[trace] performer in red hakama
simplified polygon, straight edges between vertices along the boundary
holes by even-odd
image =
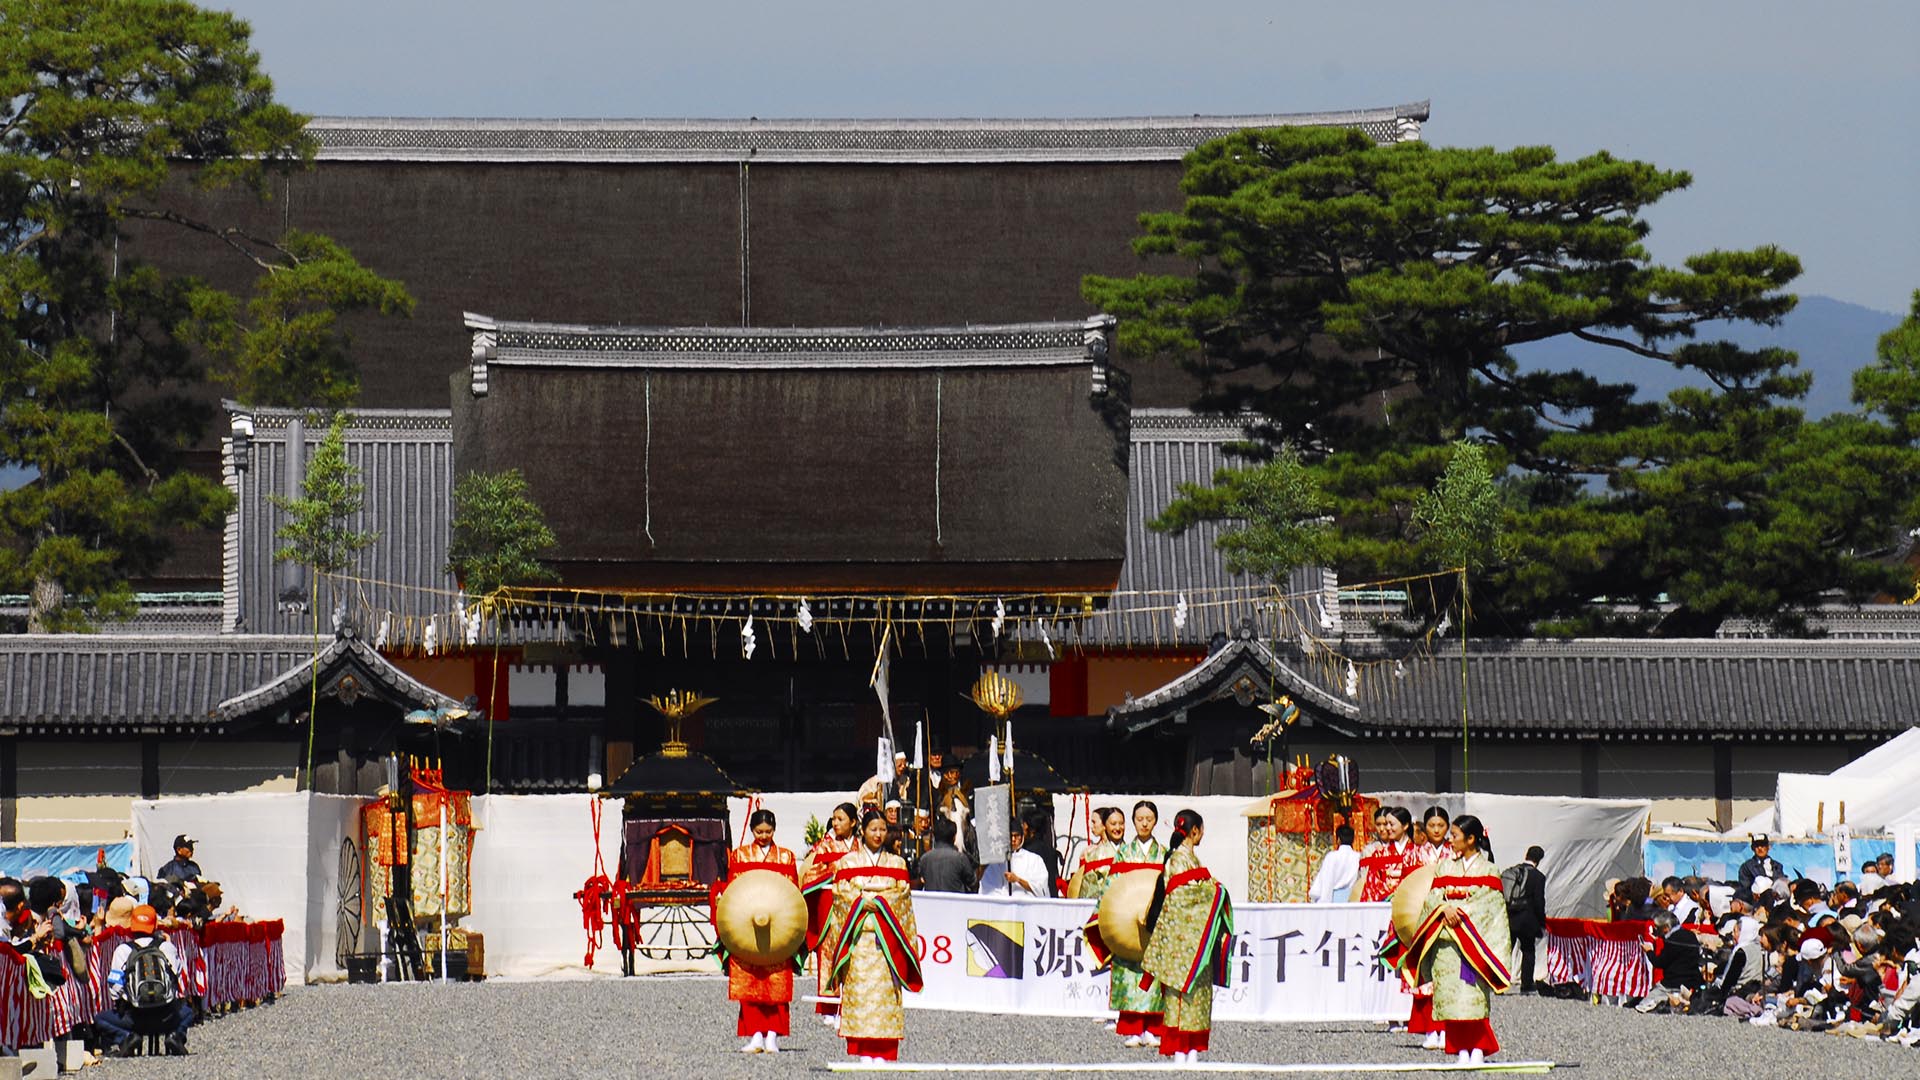
[[[728,998],[741,1004],[736,1034],[750,1039],[741,1052],[779,1052],[778,1038],[790,1034],[789,1006],[794,994],[794,966],[792,961],[773,966],[761,966],[727,958]],[[799,867],[793,851],[774,844],[775,815],[764,808],[754,812],[749,821],[753,841],[729,851],[729,879],[750,870],[769,870],[799,880]]]
[[[1377,840],[1362,851],[1360,862],[1360,902],[1387,902],[1408,873],[1422,865],[1409,834],[1412,824],[1412,815],[1406,808],[1382,806],[1375,814]],[[1410,1031],[1427,1035],[1434,1031],[1430,1008],[1422,1015],[1416,995],[1413,1011],[1407,1025],[1389,1024],[1389,1032]],[[1412,994],[1412,987],[1402,983],[1402,991]]]
[[[830,817],[826,834],[812,846],[800,867],[800,883],[809,907],[809,917],[807,945],[815,960],[817,983],[820,996],[827,997],[827,978],[823,958],[830,953],[833,944],[822,937],[827,931],[834,902],[833,885],[836,864],[859,844],[855,836],[855,823],[859,810],[851,802],[837,805]],[[836,1027],[839,1007],[836,1002],[820,1001],[814,1009],[828,1027]]]
[[[1448,841],[1450,819],[1443,807],[1430,806],[1423,815],[1419,832],[1412,847],[1413,856],[1420,866],[1435,864],[1452,856],[1453,851]],[[1434,1018],[1434,988],[1431,981],[1412,986],[1413,1004],[1407,1028],[1409,1033],[1425,1035],[1424,1049],[1439,1051],[1446,1049],[1444,1026]]]

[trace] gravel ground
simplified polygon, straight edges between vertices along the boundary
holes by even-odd
[[[824,1066],[844,1060],[842,1044],[797,1004],[794,1033],[779,1056],[740,1055],[722,979],[704,976],[439,985],[333,986],[293,989],[280,1001],[194,1028],[189,1058],[112,1060],[85,1073],[99,1080],[142,1077],[236,1078],[418,1078],[622,1076],[761,1078],[825,1074]],[[1759,1029],[1733,1020],[1643,1015],[1617,1008],[1510,995],[1496,1000],[1495,1023],[1509,1060],[1555,1060],[1572,1080],[1632,1080],[1726,1074],[1737,1060],[1765,1064],[1738,1070],[1739,1077],[1920,1075],[1920,1051],[1837,1036]],[[1158,1061],[1150,1051],[1127,1051],[1095,1021],[911,1010],[905,1059],[948,1062]],[[1359,1024],[1263,1025],[1228,1022],[1215,1029],[1209,1062],[1441,1062],[1441,1056],[1417,1050],[1414,1038]]]

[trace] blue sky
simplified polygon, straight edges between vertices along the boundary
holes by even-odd
[[[310,114],[565,117],[1079,116],[1324,110],[1433,99],[1429,141],[1460,145],[1550,144],[1569,157],[1602,148],[1693,173],[1695,186],[1655,208],[1653,253],[1668,261],[1705,248],[1777,243],[1803,257],[1807,271],[1799,289],[1903,314],[1920,279],[1920,143],[1911,127],[1920,89],[1920,7],[1914,0],[1552,3],[1201,3],[972,0],[966,3],[723,0],[670,4],[607,0],[465,0],[457,4],[356,0],[246,0],[231,7],[255,26],[255,40],[285,102]]]

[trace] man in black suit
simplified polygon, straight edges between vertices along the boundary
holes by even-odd
[[[1507,869],[1502,875],[1509,916],[1510,933],[1521,949],[1520,993],[1534,992],[1535,946],[1544,932],[1546,916],[1546,877],[1537,864],[1544,858],[1544,850],[1536,845],[1527,849],[1525,861]]]
[[[1757,878],[1766,877],[1775,882],[1783,881],[1787,873],[1779,861],[1770,857],[1770,839],[1765,833],[1752,836],[1751,843],[1753,857],[1741,864],[1738,871],[1739,895],[1743,897],[1751,896],[1753,883]]]

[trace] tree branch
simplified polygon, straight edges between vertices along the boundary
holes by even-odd
[[[241,241],[272,250],[297,265],[300,261],[298,257],[277,243],[251,234],[236,227],[219,228],[186,217],[172,210],[148,210],[137,208],[127,208],[122,211],[128,216],[146,220],[167,222],[217,238],[267,272],[277,273],[288,268],[263,258]]]
[[[127,452],[146,479],[149,493],[160,477],[158,473],[146,465],[144,461],[129,441],[117,431],[113,431],[113,437]]]
[[[38,91],[29,94],[19,110],[7,121],[4,127],[0,127],[0,139],[3,139],[14,131],[32,111],[39,99]]]
[[[1576,328],[1571,331],[1577,338],[1593,343],[1618,348],[1651,358],[1671,362],[1671,358],[1668,354],[1642,346],[1626,340],[1593,333],[1583,329]]]

